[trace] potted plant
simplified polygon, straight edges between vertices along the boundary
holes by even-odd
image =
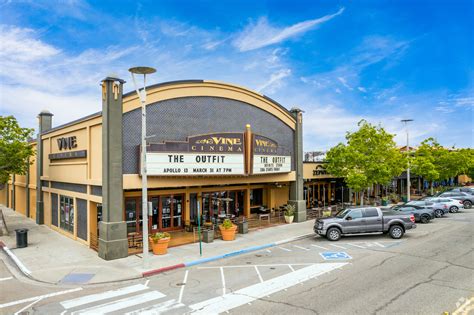
[[[284,213],[285,221],[286,223],[291,224],[293,222],[295,210],[295,205],[289,204],[291,205],[287,205],[287,206]]]
[[[169,233],[165,232],[158,232],[154,234],[152,234],[149,238],[149,239],[152,244],[152,248],[153,254],[158,255],[163,255],[167,253],[168,244],[170,240],[171,237]]]
[[[237,231],[237,226],[233,224],[230,220],[231,219],[225,219],[222,224],[219,225],[219,229],[221,233],[223,241],[231,241],[235,239],[236,229]]]
[[[388,197],[382,197],[381,201],[381,205],[383,206],[387,206],[388,204]]]

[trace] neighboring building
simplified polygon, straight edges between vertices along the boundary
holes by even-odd
[[[148,200],[152,205],[149,216],[149,228],[150,232],[182,230],[196,221],[199,201],[204,219],[211,219],[222,214],[251,217],[262,207],[275,209],[290,202],[297,206],[296,221],[306,220],[306,210],[303,198],[302,129],[302,112],[298,109],[288,110],[268,97],[238,86],[210,81],[193,80],[162,83],[147,88],[147,139]],[[39,114],[40,132],[34,146],[38,154],[26,176],[12,176],[11,181],[0,190],[0,202],[60,233],[92,247],[98,247],[99,255],[105,259],[115,259],[128,255],[127,235],[141,234],[142,224],[141,196],[142,182],[140,174],[141,108],[135,91],[122,96],[123,81],[115,78],[105,78],[102,85],[102,111],[52,129],[52,114],[45,111]]]

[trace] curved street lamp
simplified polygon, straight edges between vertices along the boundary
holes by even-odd
[[[149,67],[134,67],[129,69],[133,81],[134,87],[141,103],[141,109],[142,115],[141,119],[142,125],[141,150],[141,164],[142,186],[142,224],[143,246],[143,263],[144,267],[148,266],[149,247],[148,236],[148,213],[147,180],[146,157],[146,75],[151,74],[156,72],[156,69]],[[143,87],[140,91],[136,81],[135,75],[143,75]]]

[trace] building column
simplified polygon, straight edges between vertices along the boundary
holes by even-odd
[[[247,219],[250,218],[250,189],[247,187],[244,191],[244,206],[243,213],[244,215]]]
[[[15,212],[16,211],[15,207],[16,207],[15,203],[16,199],[16,189],[15,178],[15,174],[13,174],[12,177],[12,186],[11,203],[11,210],[12,208]]]
[[[26,196],[26,204],[25,215],[28,219],[30,216],[30,190],[29,186],[30,174],[30,169],[29,164],[30,160],[28,157],[28,165],[26,175],[26,186],[25,190]]]
[[[124,201],[123,196],[122,141],[122,108],[123,104],[122,99],[124,81],[120,79],[111,77],[107,77],[102,82],[102,220],[99,224],[99,249],[98,253],[100,257],[106,260],[110,260],[127,257],[128,255],[128,246],[126,224],[123,220],[123,205]]]
[[[295,207],[295,222],[301,222],[306,221],[307,214],[306,211],[306,206],[303,194],[304,190],[303,189],[304,182],[303,173],[303,138],[302,134],[303,130],[302,125],[302,110],[298,108],[292,108],[291,111],[296,121],[295,129],[294,134],[294,161],[296,177],[295,181],[290,183],[290,197],[289,204],[293,204]]]
[[[43,132],[45,132],[52,128],[52,118],[53,114],[46,110],[44,110],[39,113],[38,117],[39,121],[39,126],[37,139],[36,166],[36,204],[36,224],[44,224],[44,206],[42,189],[41,178],[43,174],[43,145],[41,136]]]

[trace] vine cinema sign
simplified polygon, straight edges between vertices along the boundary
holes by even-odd
[[[187,142],[172,141],[149,145],[147,149],[147,173],[151,176],[184,176],[205,175],[209,176],[216,175],[238,175],[291,172],[291,154],[284,154],[275,141],[258,135],[252,135],[250,146],[245,140],[247,135],[243,133],[215,133],[188,137]],[[245,158],[248,149],[252,153],[250,161]],[[252,167],[248,168],[247,163],[251,163]]]

